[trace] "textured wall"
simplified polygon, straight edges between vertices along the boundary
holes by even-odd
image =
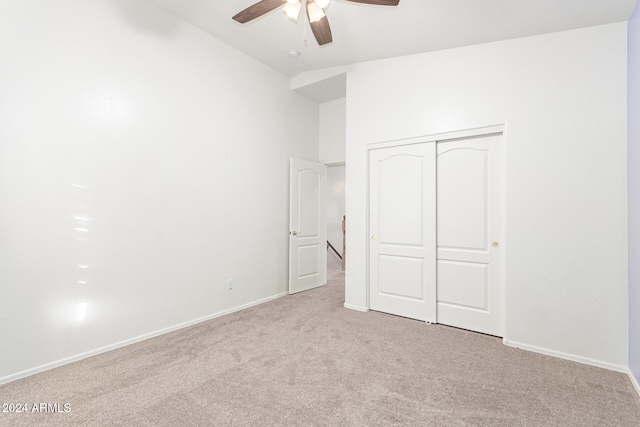
[[[320,161],[324,163],[340,163],[345,161],[346,127],[346,97],[320,104],[320,129],[319,138],[320,142],[319,153]]]
[[[0,200],[0,383],[92,352],[287,292],[289,156],[318,160],[318,105],[291,91],[289,79],[144,1],[35,0],[27,2],[3,2],[0,21]],[[227,290],[227,279],[234,279],[234,290]]]

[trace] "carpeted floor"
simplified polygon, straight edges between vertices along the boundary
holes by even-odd
[[[70,404],[70,413],[0,413],[0,426],[40,425],[105,426],[444,426],[640,426],[640,400],[626,375],[507,347],[497,338],[439,325],[433,325],[375,312],[361,313],[344,308],[344,273],[332,272],[328,286],[290,296],[37,375],[0,387],[0,403],[49,403]]]

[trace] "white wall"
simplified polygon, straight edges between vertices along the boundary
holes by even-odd
[[[324,163],[340,163],[345,162],[346,154],[346,98],[341,98],[331,101],[325,102],[320,104],[320,127],[319,138],[320,142],[319,153],[320,161]]]
[[[343,242],[342,220],[345,213],[345,165],[334,165],[327,168],[327,235],[327,239],[340,254],[342,254]]]
[[[640,120],[637,119],[640,115],[640,6],[636,6],[635,10],[629,22],[628,33],[628,180],[628,192],[629,200],[628,204],[629,232],[629,345],[630,349],[629,364],[637,384],[640,384],[640,167]]]
[[[327,238],[337,251],[342,253],[342,218],[345,213],[345,167],[344,163],[346,158],[346,98],[340,98],[335,100],[324,102],[319,105],[319,157],[321,162],[334,165],[328,167],[327,174]]]
[[[507,244],[507,297],[506,338],[514,345],[617,369],[627,367],[626,163],[626,23],[616,24],[353,65],[347,75],[347,203],[349,262],[346,278],[346,304],[352,307],[367,307],[367,189],[366,146],[370,143],[500,124],[507,125]]]
[[[140,1],[33,0],[28,2],[4,2],[0,19],[0,227],[0,382],[5,382],[110,346],[281,294],[287,290],[289,156],[318,160],[318,105],[291,91],[289,79],[161,10]],[[85,302],[87,312],[82,320],[77,307]],[[226,290],[228,278],[235,279],[233,291]]]

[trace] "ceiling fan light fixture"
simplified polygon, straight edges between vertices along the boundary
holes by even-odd
[[[293,3],[289,2],[284,6],[283,10],[288,19],[296,24],[299,17],[301,11],[302,5],[298,0],[296,3]]]
[[[306,6],[306,14],[313,34],[320,47],[333,41],[331,29],[324,10],[331,4],[331,0],[258,0],[257,2],[233,16],[232,19],[240,24],[244,24],[282,7],[288,19],[297,23],[303,6]],[[388,6],[397,6],[400,0],[342,0],[354,3],[362,3],[371,5]],[[306,44],[306,30],[307,26],[305,24],[305,46]]]
[[[325,14],[322,8],[321,8],[313,1],[309,0],[307,4],[307,11],[309,16],[309,20],[312,24],[321,20],[325,17]]]

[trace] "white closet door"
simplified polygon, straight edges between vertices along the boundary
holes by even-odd
[[[503,336],[503,292],[501,268],[503,250],[500,246],[502,241],[501,170],[500,136],[494,135],[447,142],[437,143],[437,322],[497,336]]]
[[[369,188],[370,196],[370,253],[370,309],[426,321],[435,322],[436,274],[435,266],[436,254],[435,165],[435,143],[418,144],[370,150]]]

